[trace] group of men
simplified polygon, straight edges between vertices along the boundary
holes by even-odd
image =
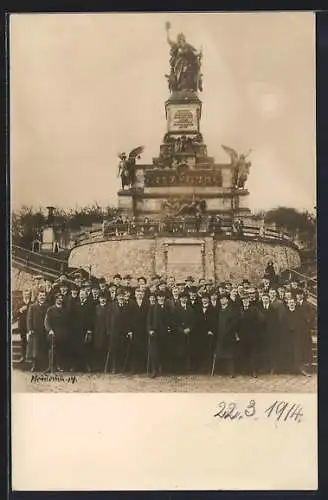
[[[105,279],[84,280],[81,273],[77,272],[70,281],[63,275],[54,284],[47,280],[33,289],[24,289],[22,301],[13,309],[13,319],[18,321],[18,329],[22,339],[23,353],[21,361],[25,366],[30,362],[32,371],[50,370],[82,372],[147,373],[153,378],[162,373],[201,373],[206,374],[225,373],[231,376],[244,373],[255,377],[265,373],[295,373],[307,375],[311,367],[312,347],[311,328],[316,315],[306,298],[306,292],[296,281],[279,285],[276,274],[267,268],[259,287],[253,288],[247,278],[237,285],[227,282],[217,284],[200,279],[197,283],[190,275],[184,282],[176,282],[173,275],[166,280],[154,275],[149,281],[144,277],[136,278],[134,287],[132,277],[116,274],[108,284]]]

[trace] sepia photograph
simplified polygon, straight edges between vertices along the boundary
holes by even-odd
[[[12,487],[14,491],[229,490],[312,490],[317,488],[317,235],[316,207],[315,18],[312,12],[122,13],[62,13],[10,14],[9,33],[11,256],[11,327],[8,337],[11,347]]]
[[[20,14],[10,16],[10,79],[12,356],[13,392],[315,392],[317,359],[316,222],[315,163],[314,20],[311,13],[173,14]]]

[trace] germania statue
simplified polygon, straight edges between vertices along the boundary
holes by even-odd
[[[202,85],[201,62],[202,56],[202,51],[197,52],[195,48],[187,42],[184,34],[182,33],[178,34],[176,42],[170,38],[169,33],[171,26],[168,21],[165,26],[167,34],[167,41],[171,48],[170,53],[170,74],[166,76],[168,80],[169,89],[171,92],[184,90],[197,92],[203,90]]]

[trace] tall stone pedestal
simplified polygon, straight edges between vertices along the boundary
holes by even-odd
[[[200,124],[202,104],[196,92],[180,91],[172,94],[165,104],[167,131],[160,146],[159,156],[153,159],[153,163],[148,165],[137,164],[135,168],[135,177],[134,182],[130,189],[118,192],[119,207],[124,213],[132,214],[138,219],[142,219],[146,216],[155,219],[187,213],[189,206],[191,212],[201,206],[203,211],[210,215],[217,214],[228,217],[249,215],[250,211],[247,207],[247,200],[249,193],[246,189],[235,189],[233,185],[234,167],[230,164],[218,164],[207,153],[207,147],[200,132]]]

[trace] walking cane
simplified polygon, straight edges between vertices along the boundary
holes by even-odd
[[[190,334],[189,332],[186,336],[187,352],[187,368],[189,372],[191,368],[191,356],[190,339]]]
[[[123,371],[124,373],[127,367],[128,362],[130,354],[132,339],[129,339],[128,344],[125,360],[123,366]]]
[[[150,336],[148,333],[148,339],[147,356],[147,374],[149,374],[150,364]]]
[[[105,364],[104,369],[104,370],[105,375],[108,371],[108,369],[110,358],[110,349],[108,348]]]
[[[50,356],[49,364],[50,372],[53,373],[54,373],[54,339],[52,335],[51,339]]]
[[[216,353],[214,353],[213,358],[212,368],[211,375],[212,377],[214,374],[216,362],[216,357],[217,357]]]
[[[208,349],[207,354],[209,357],[210,360],[211,358],[213,343],[213,336],[209,336],[209,345]],[[212,373],[211,369],[211,365],[209,368],[210,368],[210,374]],[[208,366],[207,363],[207,359],[206,362],[206,367]]]

